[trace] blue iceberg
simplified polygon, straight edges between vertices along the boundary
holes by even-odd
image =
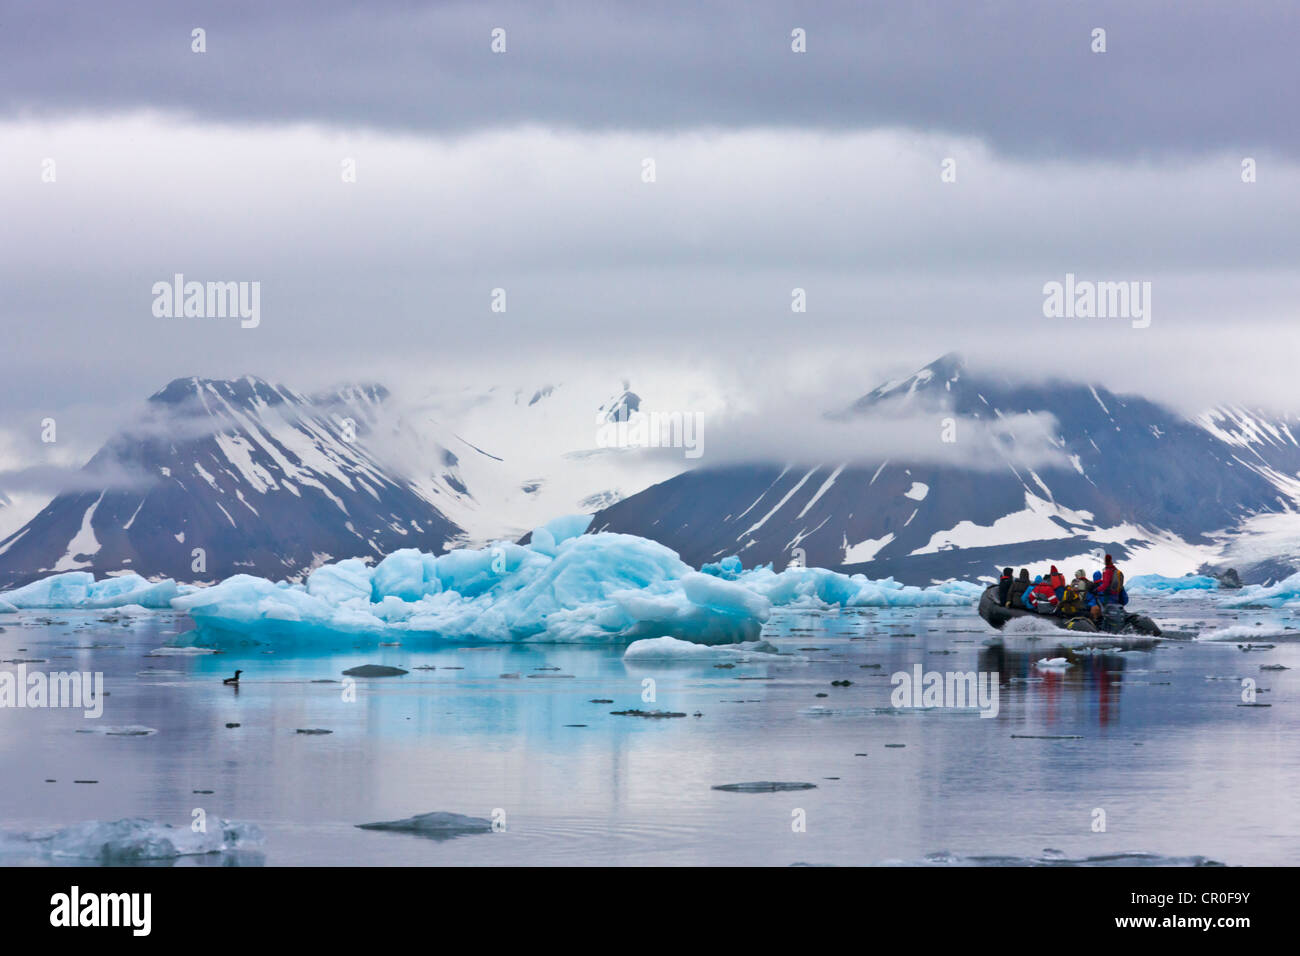
[[[0,601],[19,609],[51,608],[70,609],[93,609],[121,607],[132,604],[155,609],[170,608],[172,599],[187,591],[194,590],[192,586],[180,585],[169,579],[153,583],[135,573],[126,573],[96,581],[90,572],[74,571],[53,575],[0,595]]]
[[[1171,594],[1187,591],[1199,591],[1216,590],[1220,587],[1217,579],[1203,575],[1188,575],[1181,577],[1169,577],[1157,574],[1144,574],[1125,579],[1125,588],[1131,593]]]
[[[670,638],[703,646],[756,642],[773,606],[864,607],[970,606],[981,594],[981,585],[953,582],[922,588],[816,568],[792,567],[777,573],[770,565],[746,571],[734,555],[697,572],[665,546],[637,536],[612,533],[588,534],[590,515],[560,517],[533,531],[527,545],[505,542],[433,556],[411,548],[393,552],[373,567],[357,557],[316,567],[301,584],[241,574],[204,588],[124,574],[96,582],[87,571],[55,575],[0,596],[0,600],[18,608],[103,608],[136,605],[187,612],[197,625],[177,645],[215,647],[250,641],[310,646],[337,639],[392,642],[409,639],[456,642],[630,643],[648,638]]]
[[[1250,585],[1234,591],[1234,598],[1223,603],[1228,607],[1242,607],[1250,605],[1261,605],[1275,608],[1300,606],[1300,571],[1272,585]]]
[[[984,586],[967,582],[952,581],[925,588],[901,584],[891,578],[872,580],[861,574],[847,575],[822,568],[789,567],[778,573],[767,567],[762,567],[741,573],[735,581],[748,589],[762,595],[776,606],[907,607],[968,606],[977,601],[984,590]]]
[[[669,635],[701,644],[724,644],[756,640],[771,604],[753,590],[694,571],[665,546],[636,536],[608,533],[586,535],[573,523],[554,522],[536,532],[527,547],[504,542],[482,549],[461,549],[437,557],[410,549],[394,552],[372,568],[355,559],[317,568],[301,586],[241,574],[176,599],[171,606],[189,613],[198,629],[191,639],[202,642],[252,638],[280,642],[316,642],[332,634],[383,640],[422,638],[461,642],[630,642],[641,638]]]

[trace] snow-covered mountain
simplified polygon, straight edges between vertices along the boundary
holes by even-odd
[[[382,386],[349,386],[311,396],[251,377],[235,380],[177,379],[149,399],[141,419],[110,440],[84,467],[73,489],[29,510],[0,541],[0,586],[13,585],[56,571],[84,569],[104,573],[127,570],[191,581],[214,580],[240,571],[293,579],[326,559],[377,558],[403,546],[441,553],[449,547],[518,538],[557,515],[594,512],[681,471],[682,459],[641,455],[636,448],[600,447],[599,424],[636,418],[641,400],[626,382],[574,381],[563,384],[428,392],[414,401],[397,400]]]
[[[915,582],[984,575],[1003,565],[1089,566],[1103,548],[1122,557],[1129,572],[1181,573],[1207,566],[1236,566],[1247,581],[1273,578],[1300,566],[1300,421],[1239,407],[1220,407],[1191,418],[1141,398],[1075,382],[1027,384],[970,372],[957,356],[945,356],[905,379],[881,386],[825,417],[830,453],[821,463],[735,463],[694,468],[678,449],[653,452],[602,439],[610,425],[641,424],[653,410],[693,409],[725,424],[730,407],[721,392],[697,381],[639,388],[594,377],[564,383],[437,390],[400,400],[381,386],[350,386],[311,396],[253,378],[225,381],[178,379],[150,398],[141,419],[106,443],[67,489],[0,542],[0,587],[63,570],[126,571],[204,582],[243,571],[294,579],[326,559],[377,558],[403,546],[432,551],[520,536],[560,514],[597,512],[591,529],[629,532],[662,541],[695,565],[738,553],[747,565],[793,560]],[[904,423],[925,433],[927,455],[859,444],[857,426],[870,422]],[[951,456],[939,435],[948,421],[957,427]]]
[[[0,584],[15,584],[55,571],[86,569],[103,573],[127,570],[190,581],[215,580],[241,571],[292,577],[327,559],[354,556],[378,557],[402,546],[441,552],[462,533],[405,478],[395,475],[370,451],[367,442],[387,395],[381,387],[351,387],[313,398],[252,377],[238,380],[177,379],[151,397],[140,420],[105,444],[83,468],[76,489],[58,495],[26,525],[0,542]]]
[[[602,429],[606,424],[640,419],[646,401],[626,382],[612,384],[594,376],[553,383],[433,391],[395,405],[397,413],[382,443],[382,453],[400,472],[410,475],[419,492],[464,531],[466,542],[481,543],[502,538],[516,539],[558,515],[595,512],[681,472],[688,464],[681,455],[647,455],[646,450],[602,441]],[[655,390],[654,407],[674,408],[674,383]],[[692,407],[701,403],[698,396],[691,397]]]
[[[915,461],[886,459],[867,448],[819,463],[738,465],[692,470],[599,512],[592,527],[655,537],[695,564],[738,553],[747,565],[770,562],[785,566],[801,548],[805,562],[915,582],[990,574],[1000,566],[1053,563],[1071,568],[1090,567],[1103,548],[1123,558],[1131,570],[1180,574],[1222,560],[1251,528],[1259,542],[1295,518],[1300,486],[1300,429],[1293,422],[1239,409],[1216,409],[1194,420],[1139,397],[1116,395],[1103,388],[1060,380],[1035,386],[970,373],[959,357],[948,354],[904,380],[883,385],[828,418],[848,426],[863,419],[886,420],[929,416],[937,431],[946,416],[964,433],[980,435],[982,463],[945,464],[939,454]],[[1023,415],[1049,423],[1047,460],[1026,465],[1013,432],[997,441],[977,426],[1007,423]]]

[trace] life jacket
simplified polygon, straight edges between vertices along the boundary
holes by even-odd
[[[1066,585],[1066,581],[1063,574],[1054,570],[1049,576],[1049,581],[1052,588],[1055,589],[1064,588]]]
[[[1065,590],[1061,601],[1060,608],[1063,613],[1078,614],[1083,608],[1084,595],[1074,586],[1067,586]]]
[[[1044,581],[1034,586],[1031,590],[1031,600],[1036,604],[1040,601],[1046,601],[1054,605],[1057,601],[1054,589],[1049,581]]]
[[[1114,567],[1107,591],[1108,594],[1118,597],[1124,589],[1124,577],[1123,573],[1118,567]]]

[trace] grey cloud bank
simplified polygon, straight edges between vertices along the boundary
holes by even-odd
[[[999,151],[1027,156],[1119,156],[1224,150],[1295,154],[1300,138],[1290,99],[1300,74],[1293,48],[1300,12],[1284,0],[1218,6],[1161,0],[1148,2],[864,3],[518,3],[308,2],[79,2],[36,4],[5,0],[0,62],[0,104],[10,116],[158,109],[219,121],[271,123],[313,122],[424,132],[464,131],[529,122],[584,129],[665,129],[767,126],[837,129],[901,126],[983,138]],[[196,27],[206,30],[206,53],[191,53],[190,33]],[[791,52],[791,30],[807,32],[807,53]],[[506,53],[492,54],[492,29],[506,30]],[[1106,29],[1106,53],[1093,53],[1092,30]]]
[[[171,378],[255,374],[305,390],[337,381],[535,380],[538,368],[557,381],[598,354],[614,376],[643,380],[657,363],[712,364],[761,398],[790,391],[811,366],[836,394],[818,412],[952,349],[1034,373],[1086,377],[1186,407],[1223,400],[1292,403],[1300,277],[1294,261],[1300,202],[1294,5],[1258,2],[1222,9],[1173,3],[559,5],[468,3],[0,3],[0,196],[7,253],[1,258],[0,467],[23,487],[44,477],[34,463],[74,464]],[[1148,329],[1106,319],[1043,319],[1043,284],[1071,274],[1099,282],[1150,282],[1155,306]],[[258,323],[154,313],[152,288],[175,277],[261,283]],[[1079,348],[1050,348],[1019,362],[1032,323],[1059,341],[1106,341],[1104,364]],[[45,415],[60,419],[59,446],[32,446]],[[717,433],[717,454],[762,443],[741,429],[735,442]],[[1107,29],[1107,53],[1090,52],[1092,28]],[[507,53],[490,52],[490,31],[507,29]],[[1258,182],[1242,183],[1243,157],[1258,159]],[[793,27],[807,30],[808,53],[790,51]],[[206,29],[207,53],[190,52],[193,28]],[[508,312],[489,310],[495,288],[508,291]],[[793,289],[805,290],[809,311],[791,313]],[[656,159],[656,182],[640,180],[645,157]],[[956,182],[941,181],[944,160],[955,160]],[[57,182],[42,181],[46,159],[57,164]]]

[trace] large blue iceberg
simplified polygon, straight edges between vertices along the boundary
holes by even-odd
[[[920,588],[812,568],[742,570],[739,560],[724,559],[725,574],[696,572],[667,547],[637,536],[611,533],[586,534],[590,516],[565,516],[534,530],[527,545],[503,542],[481,549],[461,549],[437,556],[410,549],[393,552],[373,567],[356,558],[320,566],[302,583],[275,582],[251,575],[237,575],[203,589],[125,575],[97,582],[86,572],[57,575],[0,596],[18,608],[47,607],[91,608],[137,604],[185,611],[197,625],[182,643],[213,646],[252,640],[283,644],[317,644],[333,638],[372,641],[423,639],[460,642],[628,643],[647,638],[670,637],[708,646],[756,641],[773,606],[955,606],[972,604],[982,588],[958,582]]]

